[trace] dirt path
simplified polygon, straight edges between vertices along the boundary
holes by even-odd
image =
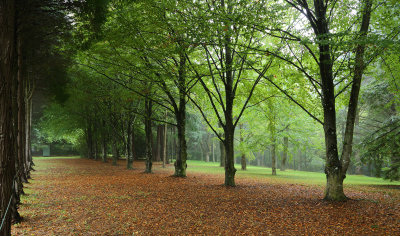
[[[155,174],[143,174],[144,163],[135,163],[136,170],[127,171],[123,162],[117,168],[106,163],[82,159],[52,159],[37,161],[38,171],[34,172],[32,183],[26,185],[29,196],[25,196],[20,209],[21,215],[25,217],[25,221],[13,227],[13,235],[172,235],[195,234],[218,235],[327,235],[400,235],[400,190],[395,189],[390,196],[379,191],[375,192],[371,191],[363,192],[360,188],[347,190],[346,194],[354,199],[343,203],[331,203],[320,200],[324,191],[319,187],[268,183],[268,178],[264,181],[238,178],[237,182],[239,186],[235,188],[227,188],[219,184],[223,182],[222,176],[215,175],[193,174],[184,179],[170,177],[172,167],[167,171],[155,164]]]

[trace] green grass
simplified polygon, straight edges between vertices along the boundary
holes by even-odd
[[[46,157],[38,156],[34,156],[33,159],[33,161],[38,160],[45,160],[60,159],[77,159],[82,157],[76,156],[54,156]]]
[[[240,177],[255,178],[266,178],[273,179],[277,182],[283,182],[305,184],[322,185],[326,185],[326,177],[324,173],[302,171],[292,170],[281,171],[277,169],[277,176],[272,176],[271,172],[272,172],[271,168],[262,167],[254,166],[248,166],[246,171],[241,170],[241,165],[235,165],[236,170],[237,168],[236,176]],[[349,185],[400,185],[400,181],[396,181],[390,182],[389,180],[385,180],[381,178],[370,177],[361,175],[347,175],[344,184]],[[224,174],[224,168],[219,167],[219,163],[214,162],[206,162],[200,161],[188,160],[188,175],[191,171],[196,172],[214,174]]]
[[[251,178],[269,179],[279,183],[290,183],[320,185],[326,185],[326,177],[324,173],[291,170],[281,171],[277,169],[277,176],[272,176],[271,172],[272,172],[271,168],[252,166],[248,165],[246,171],[241,170],[241,166],[236,163],[235,168],[237,169],[236,176],[240,177]],[[218,162],[208,162],[192,160],[188,160],[188,176],[191,172],[195,172],[209,174],[215,174],[224,175],[224,168],[220,167]],[[347,175],[344,184],[349,185],[400,185],[400,181],[391,181],[380,178],[371,177],[360,175]],[[67,159],[79,159],[79,156],[56,156],[54,157],[34,157],[34,161],[36,160],[40,161],[40,168],[46,169],[46,167],[51,166],[51,163],[48,163],[44,160]]]

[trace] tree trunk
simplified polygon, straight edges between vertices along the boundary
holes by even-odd
[[[354,129],[357,113],[357,109],[358,103],[359,93],[361,86],[361,82],[363,74],[365,67],[364,58],[365,48],[365,44],[361,44],[356,47],[356,53],[355,60],[353,81],[350,96],[347,115],[346,122],[346,127],[344,135],[343,148],[342,153],[341,160],[343,179],[345,178],[345,175],[349,165],[352,152],[353,139],[354,133]],[[363,37],[367,36],[370,20],[372,8],[372,0],[363,0],[363,16],[360,29],[360,36]]]
[[[242,154],[241,159],[241,169],[243,170],[247,170],[246,158],[245,154]]]
[[[273,139],[273,142],[271,146],[271,161],[272,175],[276,175],[276,145],[275,141],[277,140]]]
[[[131,170],[132,168],[133,170],[133,157],[131,147],[132,130],[132,126],[131,119],[128,120],[127,129],[127,140],[126,144],[127,154],[126,161],[127,159],[127,169]]]
[[[10,111],[14,111],[12,100],[14,84],[16,80],[17,64],[17,55],[15,45],[16,30],[15,13],[15,1],[9,0],[2,0],[0,3],[0,44],[2,48],[0,51],[0,108],[0,219],[5,218],[4,224],[0,231],[0,236],[11,235],[11,215],[9,211],[6,213],[12,194],[13,178],[15,174],[15,148],[16,135],[14,131],[13,125],[15,125],[13,115]]]
[[[187,157],[187,147],[185,135],[185,128],[186,130],[185,123],[186,116],[185,112],[185,108],[182,112],[182,110],[177,113],[179,114],[176,114],[178,134],[178,154],[176,162],[174,164],[175,168],[175,172],[174,176],[179,177],[186,177],[186,173],[187,163],[186,165]]]
[[[163,153],[162,157],[163,155],[162,161],[163,159],[163,163],[162,167],[165,168],[167,163],[167,124],[164,124],[163,135]],[[166,111],[166,115],[167,117],[167,113]]]
[[[102,130],[102,160],[105,164],[107,161],[107,133],[105,129],[106,125],[106,124],[105,120],[102,120],[102,127],[103,125]]]
[[[225,186],[235,186],[235,181],[234,177],[235,177],[236,170],[234,166],[234,130],[232,122],[226,129],[225,132],[225,139],[224,141],[226,154],[225,173]]]
[[[111,138],[113,139],[112,144],[112,165],[115,166],[117,165],[118,155],[119,157],[117,143],[116,137]]]
[[[152,147],[152,124],[151,120],[152,112],[152,101],[146,99],[145,104],[146,115],[145,118],[145,123],[146,143],[146,166],[145,173],[152,173],[152,150],[153,152]]]
[[[285,171],[286,167],[286,163],[288,152],[288,138],[289,137],[285,136],[283,142],[284,143],[283,148],[283,153],[281,163],[281,169],[279,170],[284,171]]]
[[[212,138],[211,143],[212,157],[212,162],[215,162],[215,152],[214,141]]]
[[[135,139],[135,129],[133,125],[132,129],[131,144],[131,148],[133,159],[134,160],[138,160],[137,153],[136,154]]]
[[[93,143],[93,134],[92,125],[90,119],[88,119],[87,124],[87,140],[88,152],[87,157],[90,159],[94,158],[93,157],[93,150],[94,152]]]
[[[226,157],[225,146],[223,142],[221,141],[219,141],[220,151],[220,165],[221,167],[225,167]]]
[[[205,162],[209,162],[210,160],[210,145],[209,141],[210,141],[209,139],[210,137],[208,133],[207,134],[206,132],[205,137],[203,140],[203,147],[204,147],[203,151],[204,151]]]
[[[176,160],[174,164],[175,170],[174,176],[179,177],[186,177],[187,159],[187,146],[185,133],[186,127],[186,102],[187,96],[186,73],[186,57],[182,52],[179,56],[180,61],[179,62],[179,74],[178,78],[179,100],[179,106],[174,108],[177,123],[178,135],[178,155]]]
[[[241,168],[242,170],[246,170],[247,169],[246,160],[246,156],[244,152],[242,150],[241,163]],[[239,125],[240,133],[240,142],[243,143],[244,141],[244,136],[243,132],[244,132],[243,124],[242,123]]]

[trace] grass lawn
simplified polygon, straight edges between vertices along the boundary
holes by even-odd
[[[280,171],[278,168],[276,177],[271,174],[272,170],[271,168],[262,167],[254,166],[248,166],[246,171],[241,170],[241,165],[237,164],[234,166],[237,170],[236,175],[237,177],[256,178],[269,178],[274,180],[274,182],[280,182],[305,184],[320,185],[324,185],[326,182],[326,177],[324,173],[290,170]],[[381,179],[383,178],[370,177],[362,175],[347,175],[347,176],[344,182],[345,185],[400,185],[400,181],[392,181]],[[224,174],[224,168],[220,167],[218,162],[206,162],[202,161],[188,160],[188,174],[193,171],[194,172],[216,174]]]

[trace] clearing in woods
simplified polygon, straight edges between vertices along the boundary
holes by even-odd
[[[23,196],[20,212],[24,219],[22,223],[13,226],[12,235],[132,235],[201,234],[214,235],[218,234],[231,235],[243,234],[274,235],[333,235],[400,235],[400,191],[397,185],[357,185],[345,186],[346,195],[352,199],[345,202],[335,203],[323,201],[323,185],[299,183],[291,179],[273,178],[267,175],[263,178],[255,178],[250,175],[238,175],[237,182],[238,186],[234,188],[222,186],[224,176],[210,169],[219,167],[208,167],[213,174],[204,173],[189,165],[187,178],[175,178],[170,176],[173,172],[173,164],[164,169],[156,162],[154,166],[154,174],[144,174],[144,162],[134,162],[134,170],[126,170],[123,160],[117,166],[92,160],[73,158],[39,158],[35,160],[37,172],[33,172],[32,179],[25,189],[27,195]]]

